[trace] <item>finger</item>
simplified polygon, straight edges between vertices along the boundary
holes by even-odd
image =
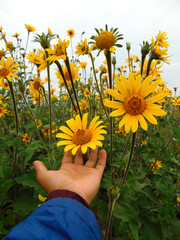
[[[85,166],[90,167],[95,167],[96,166],[97,156],[98,151],[98,147],[97,145],[95,150],[91,149],[89,158],[85,165]]]
[[[104,171],[106,164],[107,155],[105,150],[103,148],[99,153],[99,159],[97,164],[96,169],[99,170],[99,171],[101,174],[102,175]]]
[[[75,156],[74,163],[78,165],[82,165],[83,164],[83,160],[82,153],[81,149],[79,148]]]
[[[42,175],[48,171],[46,167],[43,162],[39,161],[34,161],[33,164],[35,168],[37,179],[39,183],[39,179],[40,179]]]
[[[65,152],[64,153],[64,154],[61,165],[65,163],[72,163],[72,154],[70,149],[69,151]]]

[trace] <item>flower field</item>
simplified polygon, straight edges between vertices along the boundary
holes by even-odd
[[[59,169],[64,152],[71,151],[74,156],[80,148],[82,152],[84,163],[87,161],[90,149],[103,148],[107,151],[107,162],[106,167],[98,194],[91,204],[103,224],[102,231],[102,239],[124,240],[159,240],[166,239],[175,240],[180,239],[180,153],[179,149],[180,139],[180,97],[176,96],[177,88],[168,89],[167,84],[161,77],[163,64],[170,64],[170,60],[173,56],[168,55],[169,42],[166,32],[159,31],[149,42],[143,39],[138,57],[133,55],[130,42],[126,42],[126,47],[121,44],[124,37],[117,28],[94,29],[94,36],[87,38],[82,34],[78,43],[73,42],[75,31],[71,29],[67,30],[67,39],[63,39],[48,28],[47,33],[38,34],[33,26],[25,24],[27,32],[27,39],[21,39],[19,33],[15,33],[11,39],[7,39],[4,29],[0,26],[0,41],[3,46],[0,50],[0,202],[0,237],[7,235],[11,228],[26,218],[45,200],[47,194],[37,182],[33,162],[40,159],[49,170]],[[127,52],[126,65],[118,66],[116,55],[122,47],[126,48]],[[95,64],[100,56],[104,56],[104,61],[99,65]],[[29,50],[30,39],[38,48]],[[54,79],[59,81],[56,85]],[[81,63],[80,58],[85,60]]]

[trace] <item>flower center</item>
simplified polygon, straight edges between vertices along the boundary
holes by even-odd
[[[146,106],[145,100],[142,97],[138,96],[134,95],[134,96],[129,97],[125,99],[124,104],[124,108],[128,114],[129,113],[131,115],[138,115],[140,114],[145,110]]]
[[[2,108],[0,108],[0,115],[3,111]]]
[[[57,56],[65,55],[64,54],[63,50],[62,52],[62,47],[60,47],[56,49],[55,54]]]
[[[90,131],[86,129],[78,129],[78,130],[74,135],[72,138],[73,143],[77,144],[78,145],[82,145],[87,143],[92,139],[92,135]]]
[[[37,90],[39,90],[40,86],[40,82],[39,81],[35,81],[34,84],[34,88]]]
[[[101,31],[103,32],[99,33],[99,36],[96,37],[96,44],[97,48],[102,49],[108,49],[112,47],[114,45],[115,41],[115,37],[112,32],[105,31]]]
[[[1,69],[0,70],[0,78],[6,77],[9,73],[9,71],[7,69],[3,68]]]

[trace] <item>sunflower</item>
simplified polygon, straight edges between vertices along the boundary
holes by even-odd
[[[88,113],[87,113],[83,115],[82,120],[78,114],[76,117],[66,121],[66,122],[69,127],[68,129],[66,126],[61,126],[60,129],[63,133],[58,133],[55,137],[64,139],[66,140],[62,140],[57,143],[57,147],[64,145],[67,145],[64,149],[65,152],[72,149],[72,154],[75,155],[78,149],[81,148],[82,153],[85,154],[89,146],[92,149],[96,149],[96,145],[102,147],[102,143],[98,140],[104,140],[104,136],[100,135],[102,134],[106,134],[106,131],[102,128],[106,127],[102,125],[98,126],[102,123],[102,121],[98,121],[99,117],[98,116],[94,117],[90,123],[89,127],[87,130]]]
[[[117,110],[111,112],[109,116],[114,117],[124,115],[122,119],[119,123],[119,128],[125,125],[125,130],[128,134],[131,128],[133,133],[137,131],[139,122],[143,130],[147,130],[148,126],[145,118],[152,124],[158,124],[156,118],[153,116],[163,116],[167,114],[162,108],[161,110],[162,106],[154,103],[165,97],[167,93],[156,94],[155,96],[151,97],[150,96],[155,90],[159,83],[159,81],[152,81],[152,76],[148,76],[142,83],[142,78],[139,74],[136,79],[134,77],[132,73],[129,73],[129,80],[123,75],[121,75],[120,80],[115,79],[116,86],[116,90],[107,89],[108,93],[113,96],[116,101],[111,101],[106,99],[104,103],[107,107],[113,108],[117,108]]]
[[[0,60],[3,56],[4,57],[6,52],[4,50],[0,50]]]
[[[117,41],[123,39],[122,34],[119,34],[118,30],[116,27],[115,29],[111,28],[109,32],[108,29],[107,24],[105,30],[101,29],[100,30],[96,29],[95,29],[97,33],[97,36],[93,36],[90,38],[96,42],[90,42],[93,43],[93,44],[90,49],[90,51],[97,49],[101,50],[99,52],[103,50],[109,50],[114,53],[115,51],[115,50],[114,46],[118,47],[122,47],[122,45],[121,44],[117,44]]]
[[[39,51],[34,52],[30,51],[26,58],[31,62],[33,63],[38,67],[42,65],[44,65],[44,69],[41,70],[44,70],[45,69],[47,65],[46,61],[45,52],[43,50],[39,49],[37,50]]]
[[[30,140],[27,133],[26,132],[23,136],[22,141],[25,142],[30,142]]]
[[[90,93],[88,88],[85,88],[83,91],[83,93],[86,98],[90,96]]]
[[[20,34],[16,32],[16,33],[11,36],[17,38],[18,38]]]
[[[33,32],[37,30],[32,26],[28,24],[25,24],[25,26],[28,31],[29,32]]]
[[[44,137],[49,135],[49,128],[45,128],[41,130],[43,135],[44,135]]]
[[[29,88],[30,90],[30,94],[34,95],[35,94],[39,93],[41,88],[42,83],[40,77],[36,77],[34,74],[33,79],[33,81],[30,81],[29,84],[30,84]]]
[[[86,100],[82,99],[81,102],[79,102],[80,109],[83,110],[87,109],[88,107],[88,102]]]
[[[153,172],[155,175],[156,172],[154,171],[162,167],[162,165],[161,161],[157,160],[154,159],[152,164],[151,164],[153,167]]]
[[[72,72],[72,76],[74,83],[77,79],[81,79],[80,78],[78,74],[80,66],[76,67],[76,64],[71,62],[70,64],[71,74]],[[70,77],[69,78],[69,73],[66,66],[62,66],[62,69],[64,73],[65,78],[67,82],[67,84],[71,84]],[[59,71],[60,70],[56,68],[57,72],[55,73],[58,79],[60,79],[59,83],[64,83],[63,79]]]
[[[84,42],[82,39],[80,43],[77,43],[77,46],[75,48],[77,49],[75,53],[79,55],[80,56],[81,55],[88,54],[89,50],[89,47],[87,42],[87,38],[85,38]]]
[[[0,87],[5,90],[8,90],[9,89],[9,85],[7,80],[3,79],[5,80],[1,80],[0,83]]]
[[[178,106],[180,106],[180,97],[176,97],[178,98],[175,97],[174,99],[171,100],[173,104],[173,105]]]
[[[168,48],[169,44],[168,40],[167,42],[168,39],[167,34],[164,32],[159,31],[158,35],[157,36],[157,44],[162,47],[167,48]]]
[[[180,206],[180,197],[178,195],[177,200],[177,205]]]
[[[12,45],[14,44],[10,41],[8,42],[6,42],[6,50],[9,51],[7,50],[12,51],[16,48]]]
[[[3,108],[5,107],[0,106],[0,118],[5,116],[6,112],[7,114],[7,109]]]
[[[6,62],[4,57],[2,57],[0,61],[0,81],[4,79],[4,78],[8,78],[6,79],[11,82],[12,81],[12,77],[18,78],[18,76],[14,73],[15,71],[19,72],[19,70],[15,68],[19,66],[18,64],[14,64],[15,60],[11,60],[11,57],[8,57]]]
[[[63,42],[59,37],[58,44],[53,45],[54,50],[53,48],[53,50],[49,48],[46,49],[46,50],[50,55],[47,59],[47,61],[53,62],[59,59],[63,59],[66,60],[66,48],[67,48],[69,44],[69,39],[67,42],[64,38]]]
[[[68,31],[67,29],[67,35],[71,38],[73,38],[75,35],[75,31],[73,29],[69,29]]]
[[[86,68],[87,62],[79,62],[81,68]]]
[[[50,28],[48,28],[48,33],[49,35],[53,35],[53,34]]]

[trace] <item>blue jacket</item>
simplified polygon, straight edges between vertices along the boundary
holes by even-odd
[[[85,206],[79,202],[73,199],[67,198],[63,198],[59,197],[49,200],[44,203],[39,207],[25,220],[13,228],[7,236],[2,240],[59,240],[63,239],[72,240],[101,240],[101,232],[100,227],[93,212]]]

